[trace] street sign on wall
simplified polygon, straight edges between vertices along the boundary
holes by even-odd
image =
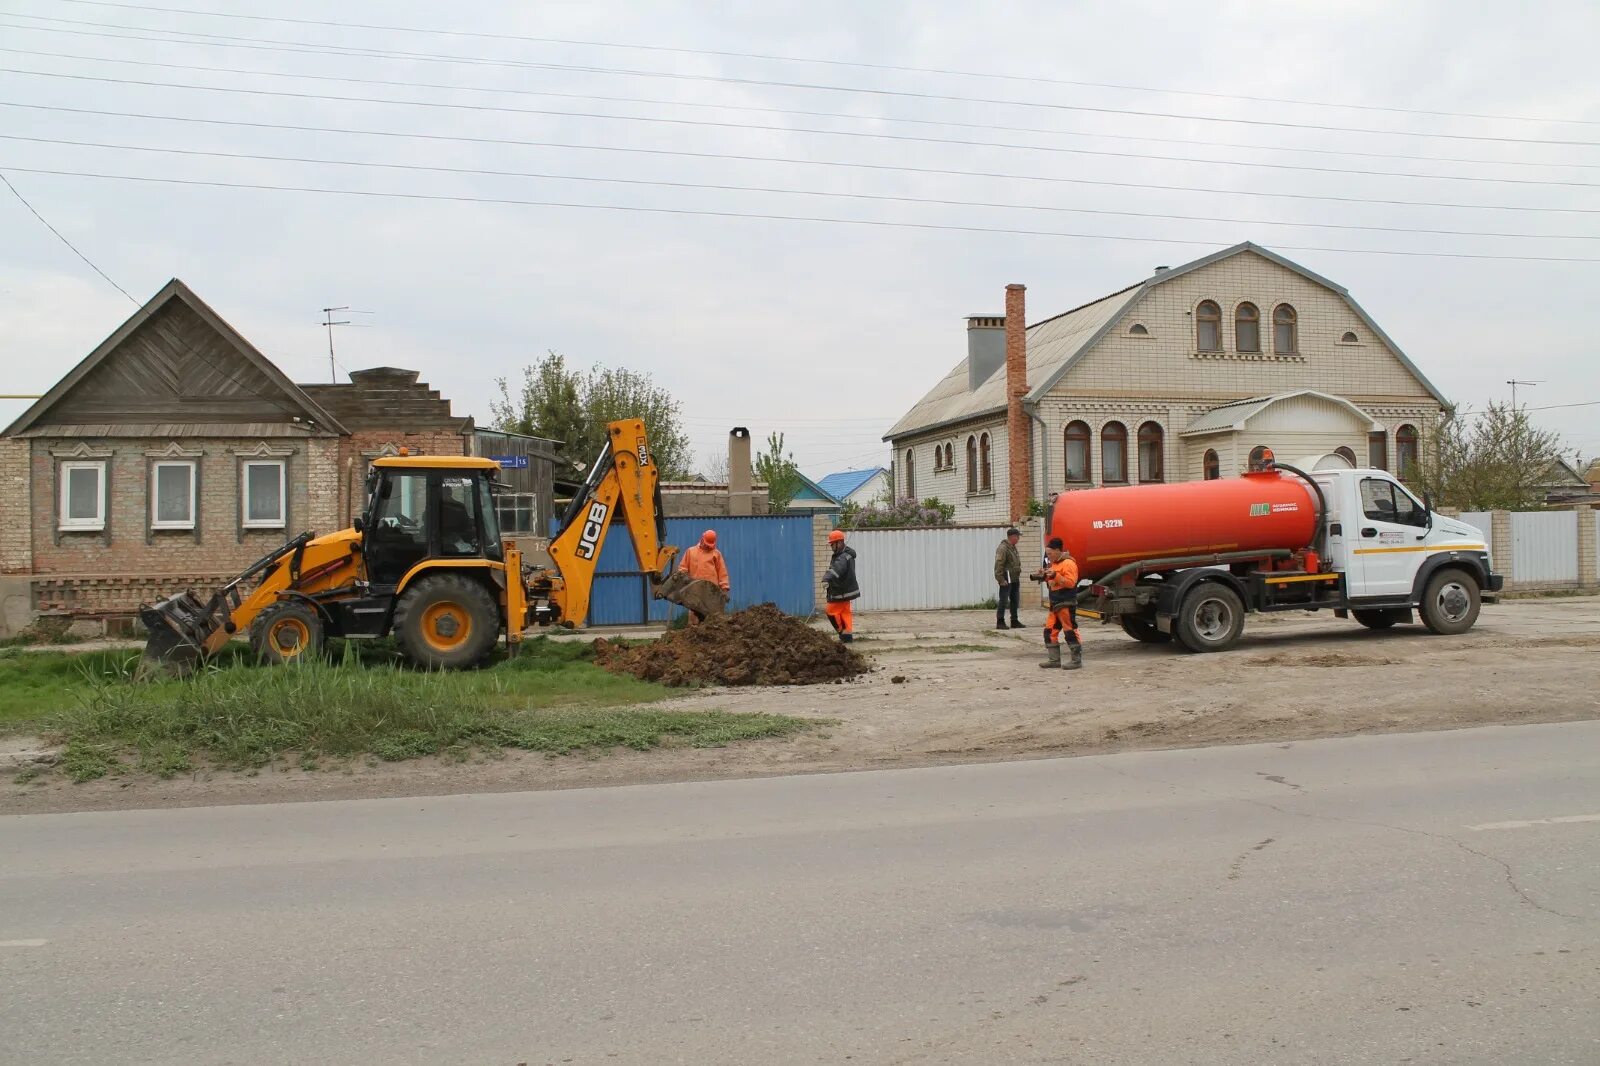
[[[500,464],[503,469],[527,469],[529,465],[529,459],[527,455],[494,455],[487,457]]]

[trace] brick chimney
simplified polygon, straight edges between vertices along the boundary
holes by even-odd
[[[1007,412],[1009,516],[1013,524],[1025,516],[1031,491],[1031,435],[1028,417],[1023,407],[1023,400],[1028,390],[1026,350],[1025,285],[1010,284],[1006,286],[1005,307],[1005,356]]]
[[[753,512],[752,469],[750,431],[744,427],[734,427],[729,434],[728,487],[728,514],[732,516],[750,516]]]

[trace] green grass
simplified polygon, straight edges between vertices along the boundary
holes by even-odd
[[[65,744],[60,770],[79,782],[132,769],[168,778],[205,764],[242,769],[257,768],[294,753],[302,769],[316,768],[321,757],[344,759],[369,756],[393,762],[431,755],[462,759],[475,751],[510,748],[559,754],[619,747],[644,750],[664,745],[716,746],[738,740],[791,734],[813,725],[807,720],[775,715],[675,711],[642,706],[673,694],[661,686],[607,672],[592,664],[590,644],[535,638],[515,658],[501,658],[479,670],[430,674],[404,666],[388,645],[348,645],[338,661],[265,668],[250,664],[243,649],[231,648],[188,679],[135,680],[137,655],[127,652],[5,654],[0,660],[0,726],[38,731]]]

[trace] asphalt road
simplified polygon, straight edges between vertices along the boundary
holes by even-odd
[[[1035,1063],[1600,1063],[1600,723],[1578,723],[854,774],[553,792],[0,818],[0,1061],[24,1063]]]

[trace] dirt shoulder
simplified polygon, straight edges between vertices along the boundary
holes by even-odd
[[[175,780],[113,779],[74,785],[53,774],[24,785],[0,778],[0,811],[11,813],[204,805],[545,789],[850,770],[1347,735],[1600,718],[1600,597],[1516,601],[1487,607],[1476,630],[1460,637],[1434,637],[1416,625],[1373,634],[1348,621],[1316,616],[1252,617],[1241,645],[1230,653],[1197,657],[1133,642],[1115,628],[1085,629],[1085,669],[1075,672],[1039,671],[1039,631],[994,632],[987,612],[941,612],[864,615],[857,644],[879,667],[860,682],[822,686],[701,691],[658,707],[770,712],[837,720],[812,733],[715,749],[679,748],[589,756],[547,756],[519,752],[468,762],[361,763],[309,772],[287,765],[250,773],[199,773]]]

